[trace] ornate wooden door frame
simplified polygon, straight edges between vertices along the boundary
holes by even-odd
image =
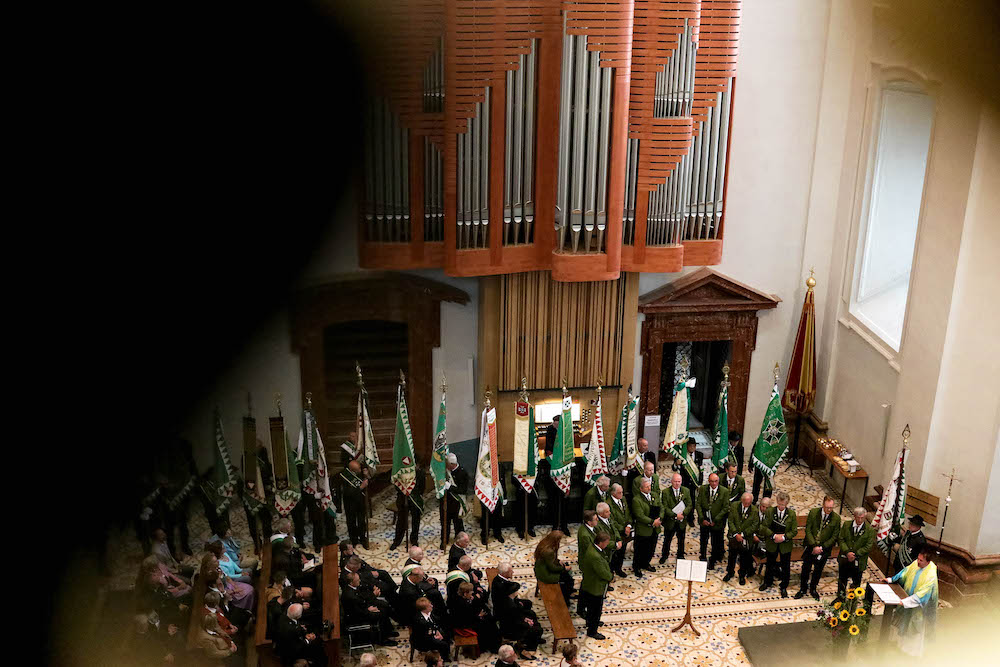
[[[743,284],[709,268],[703,268],[640,297],[638,310],[646,316],[641,330],[642,384],[640,388],[640,424],[644,422],[649,406],[659,406],[663,343],[672,342],[731,340],[730,379],[728,417],[730,429],[743,433],[751,358],[756,342],[758,310],[776,308],[781,299]]]
[[[443,300],[465,305],[470,297],[458,288],[414,275],[388,272],[365,272],[334,277],[330,282],[304,289],[293,296],[291,312],[291,335],[293,351],[299,355],[302,395],[311,390],[314,413],[325,431],[327,404],[323,336],[327,327],[345,322],[363,320],[381,320],[408,324],[409,342],[407,389],[407,403],[417,459],[425,462],[429,460],[431,433],[432,403],[436,394],[436,386],[432,377],[432,349],[440,346],[440,305]]]

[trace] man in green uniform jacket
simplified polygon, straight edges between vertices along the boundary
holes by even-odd
[[[674,537],[677,536],[677,559],[684,559],[685,549],[686,523],[694,508],[689,489],[682,485],[683,479],[679,473],[674,473],[671,480],[671,485],[664,489],[661,495],[661,505],[663,509],[662,525],[664,530],[664,540],[659,563],[664,564],[668,557],[671,543]],[[683,511],[675,514],[673,510],[682,501],[684,505]]]
[[[640,486],[643,480],[649,481],[651,492],[658,498],[660,494],[660,485],[658,476],[655,472],[655,465],[647,460],[644,465],[644,475],[635,477],[632,483],[632,488],[633,498],[640,493]]]
[[[661,499],[659,493],[655,494],[650,493],[651,485],[649,479],[639,478],[641,482],[632,502],[632,515],[636,533],[633,566],[636,577],[641,578],[643,569],[656,572],[650,561],[654,553],[658,536],[661,531],[660,506]]]
[[[848,578],[852,579],[852,587],[860,586],[862,574],[866,568],[869,554],[875,542],[875,530],[867,521],[867,510],[861,506],[854,509],[854,520],[850,522],[844,522],[841,526],[839,538],[840,553],[838,557],[839,573],[837,598],[843,600]]]
[[[727,582],[734,576],[737,559],[739,563],[739,581],[741,585],[745,584],[746,578],[753,568],[753,550],[754,546],[753,537],[759,526],[759,513],[752,503],[752,493],[744,492],[737,501],[732,503],[727,519],[728,527],[729,557],[727,567],[727,572],[722,581]]]
[[[596,510],[598,502],[610,502],[609,490],[610,484],[610,478],[602,474],[596,481],[596,485],[586,492],[584,497],[583,510]]]
[[[795,596],[796,600],[802,598],[808,590],[814,599],[819,600],[817,586],[828,558],[839,537],[840,529],[840,516],[833,511],[834,501],[831,497],[825,496],[822,507],[811,509],[806,522],[800,587],[800,591]]]
[[[621,535],[617,528],[612,520],[610,506],[605,502],[598,503],[596,513],[598,518],[596,530],[597,534],[604,533],[608,534],[610,539],[609,548],[604,551],[605,556],[610,562],[613,555],[613,551],[621,547]]]
[[[612,572],[623,579],[626,575],[622,569],[625,555],[626,546],[633,536],[631,527],[632,521],[631,512],[628,504],[624,499],[624,490],[621,484],[616,483],[611,486],[609,506],[611,511],[612,522],[621,537],[621,547],[612,555],[611,566]]]
[[[603,604],[609,582],[613,579],[608,560],[603,556],[603,551],[609,548],[609,536],[605,533],[601,533],[596,536],[593,548],[589,549],[581,561],[582,581],[580,594],[582,613],[586,620],[587,636],[600,640],[606,639],[598,630],[603,609]]]
[[[763,536],[767,553],[767,564],[764,581],[758,590],[765,591],[772,585],[775,577],[775,566],[779,567],[781,597],[787,597],[787,587],[789,582],[791,554],[793,543],[798,527],[796,513],[788,504],[789,496],[785,491],[779,491],[774,494],[776,506],[769,509],[765,516],[765,520],[759,529],[759,534]]]
[[[578,529],[578,562],[582,562],[583,556],[588,549],[592,546],[596,535],[597,521],[598,523],[597,514],[594,510],[585,510],[583,516],[583,521]]]
[[[725,466],[725,476],[720,481],[720,485],[726,489],[729,493],[729,503],[739,502],[742,495],[746,490],[746,482],[742,476],[737,475],[737,465],[729,461]]]
[[[728,492],[720,488],[719,476],[713,472],[709,477],[709,482],[699,488],[696,503],[700,528],[700,560],[705,560],[709,539],[711,543],[711,556],[708,560],[708,570],[713,569],[717,563],[722,561],[724,549],[724,533],[730,502]]]

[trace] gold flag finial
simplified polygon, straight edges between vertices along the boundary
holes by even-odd
[[[602,390],[603,378],[598,378],[597,386],[596,388],[596,392],[599,398],[601,396]]]
[[[526,403],[528,402],[528,389],[526,377],[522,376],[521,382],[520,395],[521,399]]]
[[[357,360],[355,363],[356,379],[359,387],[363,385],[363,381],[361,368],[359,363]]]
[[[906,447],[909,439],[911,435],[911,431],[908,422],[904,427],[902,432],[903,442],[904,447]]]
[[[564,397],[568,396],[567,381],[565,377],[563,377],[562,380],[561,385],[563,396]]]
[[[779,380],[780,370],[780,366],[778,362],[776,362],[774,368],[773,372],[775,384],[777,384]]]
[[[444,373],[442,373],[441,389],[443,392],[446,391],[447,386],[446,377]]]
[[[306,401],[306,405],[307,409],[311,410],[312,408],[312,393],[311,391],[307,391],[305,395]]]
[[[488,411],[491,407],[491,400],[492,393],[489,388],[489,385],[487,385],[485,393],[485,406]]]
[[[730,386],[729,378],[730,368],[728,360],[724,365],[722,370],[724,374],[723,382],[723,386],[726,387]]]
[[[400,379],[399,381],[401,386],[405,389],[406,383],[405,376],[404,372],[400,369]]]
[[[816,281],[814,277],[815,272],[815,268],[810,268],[810,274],[806,281],[806,284],[809,291],[812,291],[816,284]]]
[[[281,401],[282,397],[280,392],[275,392],[274,396],[277,412],[279,417],[282,416],[281,409]]]

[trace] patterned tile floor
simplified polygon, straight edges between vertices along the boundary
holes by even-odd
[[[740,587],[735,579],[723,584],[724,566],[710,572],[706,584],[694,583],[692,612],[699,637],[686,628],[674,634],[670,629],[684,617],[687,587],[673,578],[674,556],[639,583],[634,577],[614,582],[615,591],[606,600],[603,617],[603,642],[585,637],[583,618],[573,617],[579,632],[582,663],[604,667],[627,665],[654,667],[678,665],[749,665],[736,633],[742,627],[812,620],[821,604],[809,597],[781,599],[776,586],[765,593],[758,592],[759,576]],[[533,549],[544,530],[535,531],[539,537],[522,542],[510,528],[504,530],[506,544],[492,543],[488,550],[478,543],[478,523],[474,519],[466,525],[476,524],[471,552],[476,566],[483,568],[509,560],[525,595],[533,593]],[[393,534],[388,490],[374,500],[374,506],[386,508],[376,512],[371,528],[370,550],[361,552],[369,562],[398,576],[407,555],[403,549],[389,550]],[[811,478],[807,471],[797,468],[777,474],[776,487],[790,493],[790,504],[800,515],[821,503],[824,494],[837,495],[821,474]],[[127,588],[132,584],[141,556],[138,544],[129,534],[122,534],[113,553],[113,588]],[[425,548],[428,573],[443,581],[448,557],[436,547],[441,535],[436,510],[429,506],[427,516],[436,518],[422,523],[421,542]],[[408,664],[409,645],[405,629],[398,647],[378,649],[381,665]],[[192,547],[209,538],[207,523],[193,503],[190,525]],[[823,601],[832,597],[836,590],[836,564],[829,563],[819,587]],[[558,665],[560,656],[551,656],[551,634],[546,631],[534,665]],[[230,512],[234,532],[249,544],[244,512]],[[565,540],[559,557],[576,565],[576,539]],[[685,538],[688,557],[698,556],[698,529],[691,528]],[[463,657],[462,664],[493,665],[494,655],[485,655],[474,661]],[[796,592],[801,564],[792,563],[790,592]],[[535,606],[544,627],[549,627],[542,603],[537,599]],[[871,562],[864,580],[883,576]],[[664,483],[669,466],[661,462],[660,471]],[[629,572],[630,547],[625,569]],[[574,534],[577,524],[569,524]],[[748,486],[753,475],[747,473]],[[875,614],[882,613],[877,604]]]

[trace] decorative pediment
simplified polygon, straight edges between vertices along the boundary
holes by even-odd
[[[755,311],[775,308],[781,299],[776,296],[756,289],[707,267],[704,267],[644,295],[639,298],[639,312],[647,314],[658,313],[740,311]]]

